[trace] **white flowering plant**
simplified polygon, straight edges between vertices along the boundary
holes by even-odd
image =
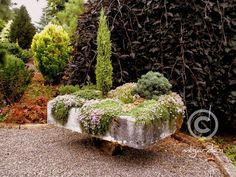
[[[74,95],[65,95],[61,96],[58,96],[58,97],[54,99],[53,104],[52,113],[54,117],[57,122],[63,125],[67,123],[68,119],[69,110],[73,107],[80,107],[84,104],[85,100],[81,98]]]

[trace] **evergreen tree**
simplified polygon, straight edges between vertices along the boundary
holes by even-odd
[[[46,25],[47,26],[51,21],[54,24],[61,25],[59,26],[63,25],[62,23],[58,23],[57,18],[57,14],[65,9],[65,4],[69,1],[67,0],[47,0],[47,5],[44,9],[43,7],[43,13],[37,26],[38,31],[42,31]],[[67,19],[67,21],[70,21],[72,19]]]
[[[56,19],[59,23],[67,32],[70,36],[74,35],[74,34],[76,30],[78,19],[80,15],[81,15],[83,11],[84,1],[82,0],[69,0],[66,4],[65,2],[65,6],[64,10],[61,11],[57,13],[56,18]]]
[[[48,10],[48,15],[53,16],[51,17],[55,17],[57,13],[63,10],[64,10],[65,6],[65,3],[69,1],[67,0],[46,0],[48,1],[47,12]]]
[[[40,20],[37,24],[37,29],[40,33],[44,28],[44,27],[48,25],[52,19],[53,17],[49,14],[48,7],[44,7],[46,8],[43,8],[43,12],[41,18],[40,16]]]
[[[36,30],[34,26],[31,22],[31,19],[25,7],[26,6],[21,6],[19,10],[16,11],[16,15],[10,28],[10,41],[13,42],[17,42],[21,48],[26,49],[30,48],[32,39],[34,35],[36,32]]]
[[[110,38],[110,32],[106,21],[106,17],[104,13],[104,12],[103,8],[101,11],[99,25],[98,33],[97,38],[97,55],[96,74],[96,78],[97,88],[102,91],[103,95],[104,95],[111,89],[112,85],[112,72],[113,70],[110,58],[111,58],[111,48],[112,46]]]

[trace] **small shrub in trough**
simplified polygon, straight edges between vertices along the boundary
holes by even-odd
[[[169,92],[171,88],[171,84],[169,83],[168,79],[163,76],[164,75],[158,72],[153,72],[151,71],[144,75],[140,77],[142,78],[138,80],[137,85],[137,86],[134,91],[136,93],[143,97],[147,98],[148,99],[159,99],[157,98],[161,95],[163,95]]]

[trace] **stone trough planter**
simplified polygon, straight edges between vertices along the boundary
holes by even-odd
[[[159,121],[154,124],[149,124],[137,123],[135,118],[131,116],[118,116],[113,119],[111,123],[108,131],[103,135],[91,135],[91,136],[104,140],[116,143],[138,149],[144,149],[154,143],[158,142],[158,141],[167,137],[175,133],[178,128],[180,128],[183,121],[182,115],[180,113],[177,119],[167,120],[164,121],[160,119]],[[52,111],[55,100],[51,100],[48,104],[48,114],[47,121],[48,119],[48,124],[52,124],[56,126],[64,128],[80,133],[84,133],[81,127],[80,121],[81,113],[81,108],[75,107],[70,108],[68,115],[68,121],[64,124],[60,124],[54,117]]]

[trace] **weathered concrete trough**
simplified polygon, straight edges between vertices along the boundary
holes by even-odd
[[[129,116],[121,116],[114,118],[109,129],[104,136],[90,135],[104,140],[113,142],[138,149],[144,149],[152,144],[173,134],[174,134],[182,122],[182,116],[180,115],[178,119],[172,120],[160,121],[154,124],[145,124],[137,123],[133,117]],[[79,133],[83,133],[80,124],[81,108],[70,108],[68,120],[64,125],[58,123],[53,116],[52,112],[53,104],[53,100],[48,103],[48,124],[52,124],[56,126],[65,128]]]

